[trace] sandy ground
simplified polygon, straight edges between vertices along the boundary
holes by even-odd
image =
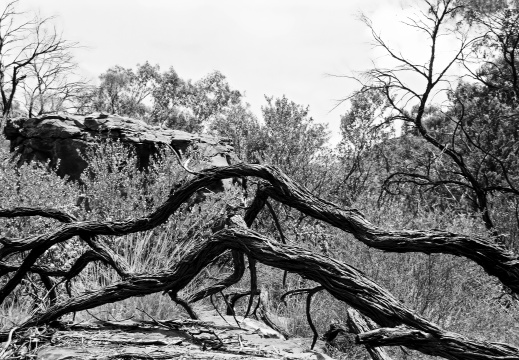
[[[323,343],[319,341],[314,350],[310,350],[311,339],[284,339],[282,335],[256,320],[239,318],[235,319],[231,316],[222,317],[212,312],[201,313],[201,321],[188,320],[147,322],[124,321],[120,322],[91,322],[74,325],[56,332],[51,342],[44,345],[39,349],[37,359],[46,360],[101,359],[298,359],[318,360],[332,359],[324,354]]]

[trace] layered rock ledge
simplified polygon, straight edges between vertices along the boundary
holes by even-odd
[[[6,137],[10,142],[11,150],[21,163],[36,161],[41,162],[49,162],[50,166],[55,167],[57,172],[60,176],[68,176],[73,180],[79,180],[82,173],[88,165],[85,155],[85,149],[91,148],[108,139],[116,140],[134,147],[137,155],[139,168],[144,168],[148,166],[152,155],[156,153],[161,147],[169,145],[181,153],[185,153],[189,147],[196,151],[210,166],[224,166],[238,162],[230,140],[206,135],[193,134],[178,130],[166,129],[146,124],[142,121],[121,116],[98,113],[82,116],[64,113],[44,115],[32,118],[24,118],[8,119],[4,131]]]

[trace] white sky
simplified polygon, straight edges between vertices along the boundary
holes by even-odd
[[[338,99],[344,98],[359,86],[355,82],[344,78],[331,77],[326,74],[340,75],[368,69],[375,56],[370,44],[371,38],[367,27],[357,19],[361,10],[372,19],[377,29],[394,45],[418,53],[422,45],[415,32],[404,29],[397,23],[403,12],[400,0],[263,0],[259,1],[245,0],[90,0],[86,1],[68,0],[21,0],[19,7],[39,11],[42,16],[56,16],[57,27],[62,30],[64,39],[79,42],[84,48],[76,50],[76,59],[87,76],[94,79],[114,65],[134,68],[137,63],[159,64],[164,71],[172,65],[181,78],[197,80],[215,69],[221,71],[227,78],[232,88],[240,90],[256,114],[260,115],[261,106],[266,104],[264,95],[279,97],[283,95],[299,104],[310,106],[310,113],[316,121],[328,123],[336,142],[339,138],[340,115],[347,111],[344,105],[331,112]]]

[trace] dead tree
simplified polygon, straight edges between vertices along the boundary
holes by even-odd
[[[35,314],[18,327],[22,329],[52,322],[67,314],[130,298],[160,292],[175,294],[184,288],[211,262],[228,250],[232,251],[234,262],[234,274],[224,281],[205,289],[192,300],[197,300],[214,294],[238,281],[244,273],[244,256],[263,264],[297,274],[320,284],[319,290],[327,291],[339,301],[343,301],[377,324],[380,328],[359,333],[358,341],[371,347],[400,345],[426,353],[451,359],[519,359],[519,348],[505,344],[480,341],[447,331],[416,313],[354,267],[294,245],[280,243],[249,228],[269,197],[275,200],[354,235],[358,239],[369,246],[388,251],[455,254],[472,260],[515,292],[519,292],[519,258],[496,243],[484,239],[435,230],[425,231],[395,230],[389,231],[372,224],[355,208],[343,208],[319,198],[289,178],[274,166],[241,164],[204,170],[174,190],[155,211],[143,217],[116,221],[78,221],[72,216],[58,210],[22,208],[0,210],[1,217],[34,216],[45,216],[64,222],[54,230],[22,239],[0,238],[0,274],[11,276],[0,290],[0,302],[4,302],[21,283],[25,276],[31,272],[45,276],[69,280],[80,272],[89,261],[101,261],[118,271],[120,280],[92,292],[87,292],[53,304],[46,309]],[[238,210],[228,212],[210,236],[201,232],[188,240],[190,244],[172,267],[148,273],[132,273],[122,258],[117,256],[103,241],[104,236],[118,236],[153,229],[168,220],[198,190],[220,180],[233,177],[256,177],[261,184],[253,202],[244,215]],[[68,269],[51,269],[35,265],[37,261],[52,245],[68,241],[77,236],[91,248]],[[7,258],[14,254],[24,258],[20,264],[6,263]],[[0,337],[6,339],[10,332],[3,332]]]
[[[36,16],[28,18],[29,14],[16,10],[17,0],[7,2],[0,15],[0,88],[2,115],[9,115],[14,108],[16,101],[16,96],[19,89],[25,89],[25,97],[29,96],[28,103],[29,111],[34,110],[34,103],[38,101],[40,109],[36,112],[43,112],[45,105],[50,99],[43,99],[52,94],[55,100],[70,96],[70,91],[83,83],[66,84],[61,80],[72,73],[74,66],[69,53],[77,44],[62,39],[60,35],[50,24],[52,18],[40,18]]]
[[[404,138],[412,140],[419,153],[409,164],[399,164],[389,171],[382,188],[390,194],[398,194],[409,186],[417,188],[464,194],[464,198],[469,200],[474,210],[480,213],[486,228],[497,234],[491,211],[492,195],[501,194],[515,199],[519,194],[515,180],[517,166],[512,162],[518,149],[515,122],[507,120],[517,118],[517,98],[519,93],[517,64],[519,53],[519,39],[516,26],[519,16],[515,9],[486,16],[479,14],[473,21],[481,27],[482,33],[474,37],[466,27],[459,25],[469,22],[459,20],[463,13],[468,11],[475,2],[450,0],[423,0],[416,8],[416,13],[404,20],[409,30],[423,35],[428,48],[423,51],[415,50],[417,54],[426,54],[426,59],[403,55],[382,37],[367,16],[363,20],[372,34],[374,45],[386,55],[390,63],[388,67],[376,66],[357,79],[363,86],[356,94],[374,92],[384,97],[383,124],[378,123],[372,128],[378,128],[400,122],[404,124]],[[476,102],[478,98],[489,99],[497,96],[510,110],[484,114]],[[461,65],[467,69],[467,75],[473,78],[475,86],[471,83],[473,93],[466,94],[467,86],[460,77],[452,75],[456,65]],[[456,44],[456,48],[448,60],[441,62],[443,40],[448,34]],[[449,94],[450,101],[439,104],[434,102],[435,98]],[[484,172],[487,166],[498,175],[490,176]],[[502,145],[494,146],[497,136],[501,136]],[[419,86],[408,79],[419,79]],[[478,66],[478,71],[472,70],[475,62]],[[456,83],[455,89],[450,88]]]

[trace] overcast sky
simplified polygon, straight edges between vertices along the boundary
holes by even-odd
[[[399,27],[398,22],[403,13],[401,0],[277,0],[271,1],[223,0],[93,0],[85,1],[61,0],[21,0],[19,7],[39,11],[42,16],[56,16],[56,23],[66,39],[78,42],[84,47],[76,51],[76,58],[84,73],[97,81],[98,75],[115,65],[132,68],[147,61],[160,66],[164,70],[172,66],[182,78],[197,80],[214,70],[220,70],[227,78],[231,87],[245,93],[245,100],[250,103],[254,112],[259,115],[261,106],[265,104],[264,95],[279,97],[283,95],[299,104],[309,105],[311,114],[315,120],[329,124],[337,140],[341,114],[346,110],[345,104],[332,111],[337,101],[354,91],[358,85],[353,81],[328,75],[350,75],[355,71],[367,70],[375,56],[372,50],[370,33],[364,24],[358,20],[359,13],[363,12],[370,17],[383,35],[397,47],[416,52],[420,45],[414,33]]]

